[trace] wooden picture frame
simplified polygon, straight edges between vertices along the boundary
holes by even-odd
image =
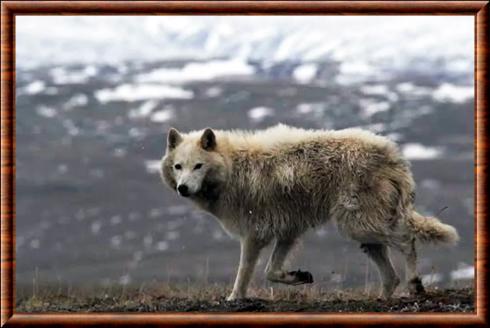
[[[488,242],[487,203],[486,189],[488,185],[487,167],[488,143],[488,112],[489,30],[489,1],[160,1],[3,1],[1,5],[1,159],[1,325],[91,325],[96,324],[127,325],[131,324],[162,325],[204,324],[211,325],[247,324],[268,325],[296,324],[307,325],[334,324],[447,324],[452,325],[463,324],[488,325],[487,301],[488,287],[486,276],[488,261],[487,247]],[[19,15],[124,15],[132,15],[326,15],[471,15],[475,17],[475,175],[475,209],[476,229],[475,233],[476,253],[476,314],[470,314],[367,314],[273,313],[250,313],[246,314],[228,313],[211,314],[201,313],[185,313],[119,314],[115,313],[39,314],[15,313],[14,289],[15,253],[15,87],[15,17]]]

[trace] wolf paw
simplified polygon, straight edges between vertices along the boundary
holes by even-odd
[[[408,282],[408,288],[411,295],[421,295],[425,294],[425,288],[424,288],[421,280],[419,277],[415,277]]]
[[[368,246],[366,244],[362,244],[361,243],[360,248],[364,253],[367,253],[368,251]]]
[[[360,245],[360,248],[364,253],[369,254],[369,253],[371,250],[371,248],[375,245],[373,244],[364,244],[364,243]]]
[[[298,269],[297,271],[291,271],[287,274],[295,277],[295,285],[304,284],[308,284],[313,283],[313,277],[311,273],[307,271],[302,271]]]
[[[380,296],[381,299],[385,299],[386,300],[391,298],[393,294],[400,282],[400,280],[397,276],[393,276],[393,277],[383,284],[383,288],[382,292]]]
[[[244,296],[237,293],[232,292],[226,299],[226,301],[234,301],[244,298]]]

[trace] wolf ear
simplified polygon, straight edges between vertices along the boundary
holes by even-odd
[[[167,138],[167,148],[169,149],[173,149],[182,141],[182,137],[178,131],[174,128],[170,128]]]
[[[213,150],[216,146],[216,137],[214,133],[211,128],[206,128],[201,137],[201,138],[200,142],[203,149],[209,151]]]

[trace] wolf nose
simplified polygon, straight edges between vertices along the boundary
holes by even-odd
[[[179,185],[177,188],[178,193],[182,196],[185,197],[189,196],[189,190],[187,186],[185,185]]]

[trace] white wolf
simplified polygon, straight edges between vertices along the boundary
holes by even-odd
[[[274,240],[275,245],[266,270],[266,276],[270,281],[291,284],[312,283],[312,274],[302,271],[284,271],[283,264],[295,241],[307,230],[333,220],[342,234],[361,243],[361,247],[378,268],[383,283],[382,296],[390,298],[400,281],[389,258],[388,246],[400,251],[405,255],[409,290],[415,293],[424,291],[416,269],[415,239],[425,242],[455,243],[459,238],[455,229],[432,217],[424,217],[414,209],[414,183],[408,163],[402,158],[395,144],[383,137],[358,129],[349,129],[337,131],[299,129],[283,125],[279,125],[268,129],[254,132],[213,130],[195,131],[183,135],[173,128],[168,133],[166,153],[162,160],[161,177],[168,186],[215,216],[226,231],[241,240],[241,255],[237,276],[229,300],[246,297],[246,291],[261,249]]]

